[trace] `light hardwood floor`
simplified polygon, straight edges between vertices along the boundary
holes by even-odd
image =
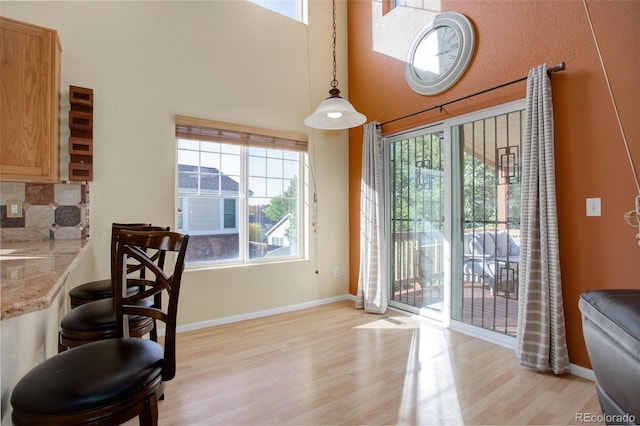
[[[178,334],[178,365],[176,378],[166,385],[165,398],[159,405],[161,425],[265,425],[492,424],[576,424],[579,413],[601,414],[593,382],[571,375],[558,377],[534,372],[519,366],[512,350],[480,340],[393,312],[389,312],[390,320],[354,309],[352,301],[343,301],[304,310]],[[126,424],[137,425],[137,419]]]

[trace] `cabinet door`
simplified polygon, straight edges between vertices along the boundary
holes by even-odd
[[[57,182],[59,178],[58,172],[59,140],[59,67],[60,50],[56,31],[50,30],[0,17],[0,176],[1,180],[8,180],[32,182]]]

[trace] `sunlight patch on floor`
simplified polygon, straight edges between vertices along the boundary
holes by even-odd
[[[463,418],[447,347],[448,343],[444,337],[442,330],[429,324],[423,322],[414,330],[408,358],[405,378],[398,416],[399,424],[464,424]]]
[[[360,329],[416,329],[420,327],[420,322],[410,317],[404,316],[383,316],[378,319],[372,322],[362,325],[354,327]]]

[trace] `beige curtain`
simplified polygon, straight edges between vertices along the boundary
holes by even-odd
[[[375,121],[364,125],[362,161],[360,224],[360,264],[358,286],[356,298],[356,307],[372,313],[382,313],[386,312],[388,301],[388,284],[384,236],[384,200],[382,150],[383,150],[381,132]]]
[[[568,371],[569,365],[566,337],[560,273],[555,183],[553,113],[551,91],[546,63],[531,70],[528,76],[527,85],[525,133],[522,147],[521,236],[519,306],[516,353],[521,365],[558,374]]]

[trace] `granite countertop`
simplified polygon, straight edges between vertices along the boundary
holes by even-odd
[[[58,240],[15,242],[3,242],[0,248],[1,306],[1,320],[48,308],[65,284],[67,277],[88,245],[89,241],[84,239]]]

